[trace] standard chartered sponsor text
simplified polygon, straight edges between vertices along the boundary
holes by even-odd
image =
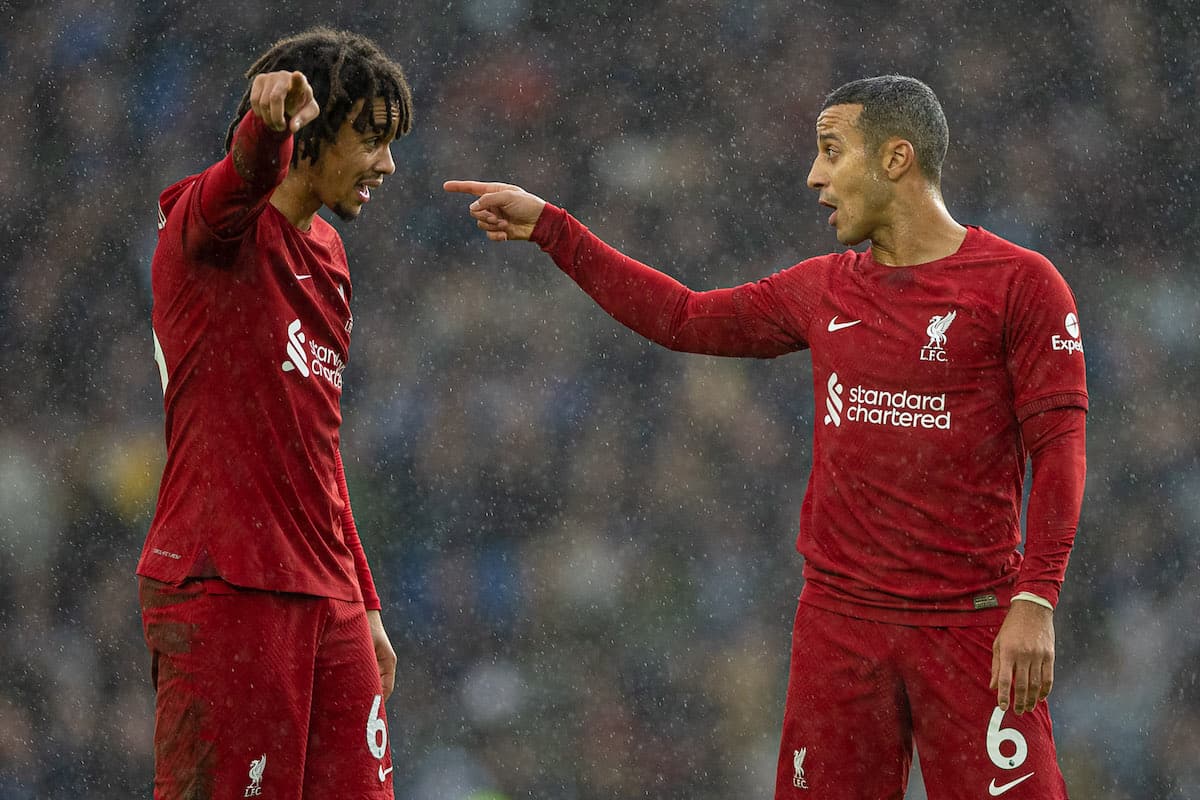
[[[310,339],[308,343],[312,359],[310,365],[312,373],[322,376],[338,389],[342,389],[342,374],[345,365],[338,353],[333,350]]]
[[[899,427],[949,430],[951,426],[951,413],[946,408],[946,394],[926,395],[905,391],[892,392],[876,389],[869,389],[860,385],[850,389],[845,417],[847,421]]]

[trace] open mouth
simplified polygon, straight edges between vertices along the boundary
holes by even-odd
[[[375,180],[360,182],[357,186],[357,195],[359,202],[365,204],[371,201],[371,188],[380,188],[382,181],[380,178]]]
[[[820,205],[833,209],[833,210],[828,219],[828,224],[832,226],[836,225],[837,214],[838,212],[837,206],[829,202],[823,200],[819,200]]]

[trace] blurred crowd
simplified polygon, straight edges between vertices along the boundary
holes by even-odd
[[[351,495],[401,664],[389,712],[398,799],[441,800],[769,797],[801,563],[793,547],[814,422],[811,370],[805,354],[755,363],[673,354],[643,342],[604,315],[532,245],[490,245],[440,184],[447,178],[509,179],[569,209],[611,243],[699,289],[735,285],[839,247],[804,180],[815,149],[813,123],[824,94],[849,79],[895,71],[925,79],[942,98],[952,132],[943,185],[952,214],[1047,254],[1077,294],[1091,387],[1087,499],[1057,620],[1057,680],[1052,698],[1061,764],[1075,798],[1200,798],[1200,402],[1200,277],[1192,263],[1200,216],[1198,160],[1200,24],[1189,2],[1097,0],[946,3],[750,0],[478,0],[396,3],[89,2],[0,2],[0,735],[0,799],[149,797],[153,702],[132,574],[154,503],[163,454],[161,398],[151,342],[149,272],[159,191],[216,160],[248,66],[275,39],[320,22],[368,33],[403,64],[415,89],[416,127],[394,147],[398,170],[355,224],[341,225],[354,277],[355,336],[346,373],[344,447]]]

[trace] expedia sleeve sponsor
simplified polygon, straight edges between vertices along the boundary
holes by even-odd
[[[1083,348],[1080,336],[1080,329],[1077,315],[1073,311],[1065,316],[1064,327],[1070,338],[1065,338],[1057,334],[1052,335],[1052,350],[1057,351],[1065,351],[1069,354],[1078,353],[1083,354]]]
[[[1083,348],[1082,342],[1078,339],[1073,339],[1062,337],[1055,333],[1052,337],[1052,349],[1055,351],[1065,351],[1069,354],[1074,353],[1083,353]]]

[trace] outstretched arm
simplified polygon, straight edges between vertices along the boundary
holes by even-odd
[[[768,290],[753,285],[695,293],[672,278],[609,247],[566,212],[512,184],[471,181],[447,181],[444,189],[477,196],[470,208],[471,216],[492,241],[532,240],[553,257],[557,265],[617,321],[650,340],[674,350],[713,355],[769,358],[799,349],[801,343],[782,333],[764,309],[769,305]]]
[[[318,116],[319,108],[306,77],[300,72],[279,71],[255,76],[250,90],[250,108],[236,130],[229,155],[206,173],[200,187],[198,208],[200,219],[184,227],[185,245],[189,253],[203,257],[213,246],[240,238],[263,210],[273,191],[286,177],[293,150],[293,134]]]

